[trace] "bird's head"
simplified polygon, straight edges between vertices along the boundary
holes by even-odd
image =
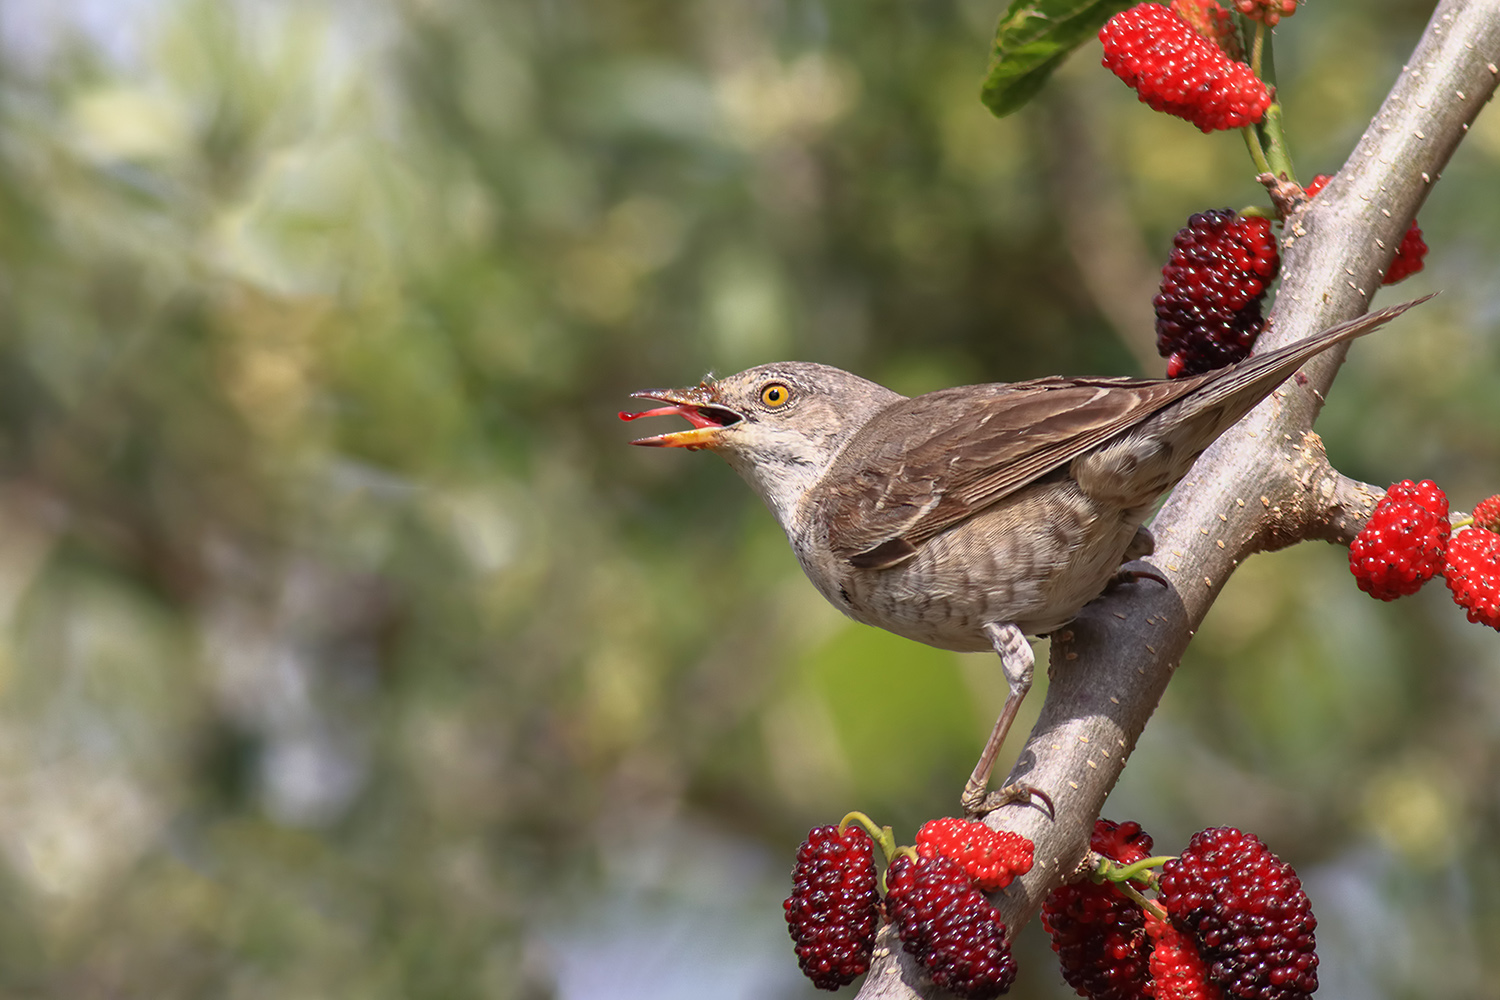
[[[759,366],[721,379],[709,379],[689,388],[639,391],[631,395],[669,404],[637,413],[620,413],[621,419],[631,420],[647,416],[680,415],[693,424],[692,428],[638,439],[633,445],[711,450],[723,456],[765,499],[785,525],[788,510],[822,474],[848,438],[875,414],[904,397],[875,383],[830,366],[801,362],[785,362]]]

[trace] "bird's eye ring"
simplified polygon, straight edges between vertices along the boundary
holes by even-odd
[[[783,406],[791,399],[790,389],[782,382],[771,382],[762,387],[760,394],[760,400],[765,407],[773,409]]]

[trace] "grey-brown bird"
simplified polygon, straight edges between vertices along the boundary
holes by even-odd
[[[1060,377],[944,389],[912,398],[831,366],[796,361],[764,365],[688,388],[638,391],[632,395],[669,404],[621,418],[680,414],[693,428],[635,440],[636,445],[712,450],[724,457],[762,498],[780,523],[807,577],[827,600],[853,619],[946,650],[999,652],[1010,692],[962,800],[973,813],[1014,796],[984,797],[995,757],[1032,680],[1033,657],[1025,635],[1049,635],[1069,622],[1119,576],[1123,563],[1151,553],[1153,540],[1143,524],[1158,499],[1183,477],[1205,448],[1312,357],[1334,345],[1371,331],[1416,303],[1406,303],[1351,320],[1309,338],[1206,374],[1170,380],[1099,377]]]

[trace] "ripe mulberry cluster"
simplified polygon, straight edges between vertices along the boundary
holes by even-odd
[[[785,915],[803,973],[818,987],[835,991],[869,970],[879,916],[895,924],[905,949],[921,961],[937,985],[962,997],[987,1000],[1006,992],[1017,975],[1005,925],[983,891],[1006,885],[1033,867],[1032,841],[1011,832],[997,832],[982,823],[950,818],[929,822],[919,831],[917,848],[896,848],[890,827],[879,828],[864,813],[850,813],[841,825],[814,828],[798,849],[792,894],[784,902]],[[861,826],[875,833],[887,864],[884,906],[878,890],[873,841]]]
[[[957,862],[976,886],[985,891],[994,891],[1009,885],[1014,878],[1030,871],[1034,863],[1032,841],[1010,831],[995,831],[982,822],[945,817],[925,823],[917,833],[916,846],[920,855],[929,858],[939,853]]]
[[[970,1000],[989,1000],[1008,991],[1016,976],[1016,966],[1001,916],[958,863],[941,855],[913,858],[907,854],[898,854],[887,869],[886,911],[897,927],[905,949],[924,965],[936,985]]]
[[[1417,484],[1407,480],[1392,486],[1381,500],[1365,526],[1350,545],[1350,567],[1360,589],[1381,600],[1388,601],[1414,593],[1442,568],[1450,534],[1448,498],[1429,479]]]
[[[1392,285],[1423,269],[1428,248],[1423,238],[1422,232],[1414,218],[1382,279],[1382,285]],[[1310,198],[1320,192],[1331,178],[1331,175],[1319,174],[1303,189]]]
[[[1138,1000],[1151,996],[1150,945],[1145,933],[1143,910],[1113,885],[1077,882],[1060,886],[1045,899],[1041,915],[1066,982],[1082,996],[1100,1000]],[[1099,818],[1089,844],[1093,850],[1126,866],[1149,857],[1153,840],[1135,823],[1118,824]]]
[[[1194,836],[1185,851],[1162,868],[1159,899],[1176,928],[1192,937],[1208,966],[1209,978],[1227,994],[1247,1000],[1300,1000],[1316,991],[1318,959],[1315,950],[1316,919],[1296,873],[1254,836],[1226,827],[1204,830]]]
[[[1227,208],[1194,214],[1174,238],[1174,247],[1162,272],[1160,292],[1154,299],[1158,352],[1168,359],[1167,377],[1180,377],[1207,372],[1245,358],[1264,324],[1261,309],[1266,290],[1279,270],[1279,257],[1269,218],[1242,216]]]
[[[835,990],[853,981],[869,968],[877,922],[879,901],[872,841],[862,828],[850,826],[841,836],[837,825],[813,828],[798,850],[793,876],[794,890],[782,905],[801,969],[818,988]]]
[[[1154,109],[1187,120],[1204,132],[1237,128],[1260,121],[1271,102],[1270,92],[1246,64],[1230,58],[1215,42],[1208,40],[1162,4],[1144,3],[1113,16],[1099,32],[1104,51],[1103,65],[1138,93],[1139,99]]]

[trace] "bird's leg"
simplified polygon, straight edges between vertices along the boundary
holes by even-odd
[[[1013,785],[992,794],[987,791],[995,761],[1021,704],[1031,687],[1034,670],[1034,654],[1023,633],[1014,623],[997,624],[988,623],[983,628],[1000,658],[1009,687],[1008,695],[980,757],[966,785],[961,801],[966,813],[972,816],[983,815],[1005,804],[1029,800],[1035,791],[1029,786]]]

